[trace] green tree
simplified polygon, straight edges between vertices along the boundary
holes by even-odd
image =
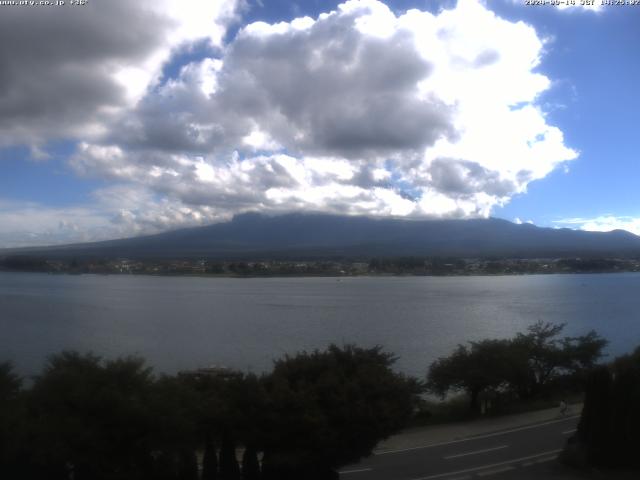
[[[0,363],[0,478],[16,478],[24,460],[19,446],[25,442],[22,436],[24,428],[24,412],[21,406],[21,393],[22,379],[13,371],[13,367],[9,362]]]
[[[559,369],[565,366],[567,359],[560,346],[560,341],[557,337],[564,330],[565,324],[555,324],[539,321],[527,328],[527,333],[518,333],[512,342],[513,350],[513,362],[515,375],[509,379],[521,398],[531,398],[538,394],[542,388],[559,373]]]
[[[551,383],[560,377],[572,375],[580,377],[585,372],[592,368],[602,356],[602,351],[608,342],[592,330],[584,336],[559,338],[566,325],[539,321],[527,328],[527,333],[518,333],[512,342],[511,368],[511,377],[508,379],[513,388],[521,398],[531,398],[537,396]]]
[[[482,393],[488,390],[497,390],[506,385],[509,374],[509,359],[511,352],[511,343],[506,340],[484,340],[477,342],[469,342],[469,346],[459,345],[450,356],[441,358],[431,364],[427,377],[427,387],[430,391],[443,397],[450,391],[464,391],[469,395],[471,412],[477,413],[480,409],[479,398]]]
[[[150,467],[150,453],[154,435],[154,426],[157,419],[151,415],[148,408],[153,380],[150,368],[145,366],[143,360],[133,357],[104,363],[100,358],[89,354],[83,355],[73,352],[64,352],[50,358],[41,376],[36,379],[30,395],[30,409],[33,425],[34,445],[34,464],[49,472],[54,472],[49,478],[66,477],[72,469],[76,480],[105,478],[114,479],[142,478]]]
[[[451,391],[464,391],[469,395],[471,411],[478,412],[480,395],[486,391],[513,391],[522,399],[529,399],[537,396],[551,385],[560,381],[566,386],[584,381],[584,373],[596,365],[607,342],[594,331],[578,337],[559,337],[565,326],[542,322],[537,322],[527,328],[527,333],[518,333],[514,338],[501,340],[484,340],[458,346],[451,355],[439,359],[431,364],[427,376],[427,386],[431,392],[444,396]]]
[[[204,444],[198,433],[198,418],[199,396],[182,377],[163,375],[153,383],[147,406],[148,414],[155,419],[151,432],[153,436],[150,442],[150,447],[159,461],[170,465],[171,478],[186,478],[192,474],[194,462],[194,453],[198,447]]]
[[[342,348],[332,345],[325,351],[304,352],[276,361],[273,371],[265,380],[270,403],[267,409],[266,431],[270,434],[264,439],[263,478],[294,479],[335,478],[334,469],[369,455],[377,443],[403,427],[411,416],[419,388],[418,383],[394,372],[391,367],[396,358],[379,347],[364,349],[349,345]]]
[[[640,346],[632,354],[619,357],[609,366],[600,366],[592,370],[588,377],[584,405],[576,436],[565,452],[573,452],[568,458],[574,457],[577,451],[590,464],[597,466],[623,467],[640,469],[640,444],[636,438],[640,429]]]
[[[262,381],[254,375],[228,370],[212,370],[195,372],[181,375],[186,387],[195,393],[197,397],[195,411],[198,437],[208,452],[207,461],[213,464],[217,459],[214,453],[216,444],[221,446],[219,462],[220,478],[227,476],[236,477],[237,463],[231,461],[231,452],[237,445],[247,447],[261,445],[265,435],[264,412],[267,407],[267,395]],[[216,463],[216,468],[207,467],[207,475],[213,476],[218,464]]]

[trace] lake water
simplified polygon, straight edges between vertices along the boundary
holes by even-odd
[[[583,334],[592,328],[611,341],[608,350],[611,354],[627,353],[640,343],[640,274],[547,275],[478,277],[390,277],[241,279],[180,277],[63,275],[0,273],[0,360],[12,360],[20,374],[38,373],[48,355],[66,349],[89,351],[111,358],[119,355],[142,354],[157,371],[171,372],[216,364],[254,372],[269,370],[273,359],[304,349],[324,348],[332,342],[372,346],[379,344],[400,357],[395,369],[422,377],[431,361],[450,352],[458,343],[485,338],[509,337],[538,320],[567,323],[565,334]]]

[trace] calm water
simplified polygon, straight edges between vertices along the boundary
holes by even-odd
[[[23,375],[38,372],[47,355],[66,349],[89,350],[108,357],[136,353],[144,356],[157,370],[169,372],[215,364],[256,372],[268,370],[274,358],[303,349],[323,348],[332,342],[371,346],[380,344],[400,356],[396,369],[421,377],[432,360],[448,353],[459,342],[490,337],[509,337],[537,320],[568,323],[566,334],[581,334],[593,328],[610,340],[609,353],[625,353],[640,343],[640,274],[560,275],[483,277],[397,277],[226,279],[130,276],[55,276],[43,274],[0,273],[0,359],[11,359]]]

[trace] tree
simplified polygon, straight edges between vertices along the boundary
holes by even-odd
[[[572,375],[577,376],[593,367],[602,356],[602,351],[608,342],[592,330],[583,336],[558,338],[567,324],[555,324],[539,321],[527,328],[527,334],[518,333],[512,342],[513,347],[512,360],[512,375],[509,381],[521,398],[531,398],[537,395],[554,380],[562,376]]]
[[[202,472],[202,480],[218,480],[218,461],[216,448],[214,442],[209,438],[205,443],[205,448],[203,457]]]
[[[637,439],[640,428],[640,346],[632,354],[619,357],[610,366],[597,366],[588,375],[584,406],[576,435],[565,450],[565,459],[569,461],[581,458],[591,465],[615,467],[640,468],[640,444]]]
[[[181,450],[178,457],[179,461],[177,480],[198,480],[198,469],[197,458],[194,450],[187,444],[185,448]]]
[[[601,337],[593,330],[590,330],[586,335],[575,337],[566,337],[562,339],[561,344],[564,357],[564,367],[571,372],[575,373],[587,371],[595,367],[598,361],[603,355],[602,351],[609,342]]]
[[[260,477],[260,469],[256,451],[255,447],[251,446],[247,446],[243,454],[242,463],[242,478],[245,480],[258,480]]]
[[[33,423],[33,463],[48,472],[58,472],[58,476],[65,478],[73,469],[75,479],[126,479],[144,476],[150,465],[150,455],[155,435],[154,427],[157,419],[149,412],[152,381],[151,370],[145,366],[143,360],[133,357],[106,362],[91,354],[81,355],[75,352],[64,352],[50,358],[42,375],[37,378],[30,394],[30,410]],[[57,478],[54,473],[46,478]]]
[[[219,478],[222,480],[240,480],[240,468],[236,456],[236,445],[231,436],[228,433],[223,436],[220,453],[220,473]]]
[[[484,340],[479,342],[469,342],[469,347],[460,344],[450,356],[441,358],[431,364],[427,377],[427,387],[430,391],[443,397],[450,391],[463,390],[470,396],[470,410],[475,413],[479,412],[479,398],[481,393],[490,389],[497,390],[506,384],[508,375],[510,348],[510,342],[506,340]]]
[[[197,398],[194,410],[196,419],[198,436],[201,443],[205,444],[206,478],[216,478],[218,466],[220,471],[218,478],[238,478],[239,469],[235,454],[235,445],[256,446],[261,444],[265,430],[262,420],[267,405],[266,394],[263,383],[255,375],[224,369],[189,373],[180,375],[187,388],[194,392]],[[215,444],[221,445],[219,464],[215,452]]]
[[[24,427],[24,413],[20,403],[22,380],[13,370],[13,366],[9,362],[0,363],[0,478],[14,478],[21,467],[21,453],[19,446],[23,443],[21,437]]]
[[[527,334],[518,333],[513,341],[515,365],[519,368],[515,378],[510,379],[521,397],[528,398],[535,396],[546,383],[557,373],[558,369],[564,366],[567,359],[559,345],[559,341],[556,337],[564,330],[565,324],[555,324],[539,321],[527,328]]]
[[[470,396],[470,411],[479,412],[479,396],[486,391],[513,391],[522,399],[529,399],[538,395],[556,381],[563,380],[566,385],[570,385],[569,379],[582,379],[586,371],[594,366],[601,357],[607,342],[593,330],[582,336],[558,338],[566,325],[538,322],[527,328],[527,333],[518,333],[513,339],[497,340],[484,340],[458,346],[451,355],[439,359],[431,364],[427,376],[427,386],[431,392],[444,396],[451,391],[464,391]]]
[[[265,431],[270,434],[264,439],[263,478],[294,479],[336,478],[334,469],[369,455],[377,443],[403,427],[411,416],[419,388],[418,383],[390,370],[396,358],[379,347],[364,349],[349,345],[341,348],[332,344],[326,351],[302,352],[293,357],[287,356],[276,362],[272,373],[264,379],[269,398]]]

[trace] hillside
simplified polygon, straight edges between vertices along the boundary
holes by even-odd
[[[149,236],[81,244],[0,251],[2,255],[22,254],[52,258],[136,258],[141,259],[188,258],[247,259],[319,258],[340,257],[358,258],[400,256],[512,257],[518,258],[582,256],[622,256],[640,254],[640,237],[625,231],[595,232],[542,228],[527,224],[518,225],[501,219],[435,220],[379,219],[321,214],[291,214],[272,216],[250,213],[237,216],[228,222],[201,227],[182,229]]]

